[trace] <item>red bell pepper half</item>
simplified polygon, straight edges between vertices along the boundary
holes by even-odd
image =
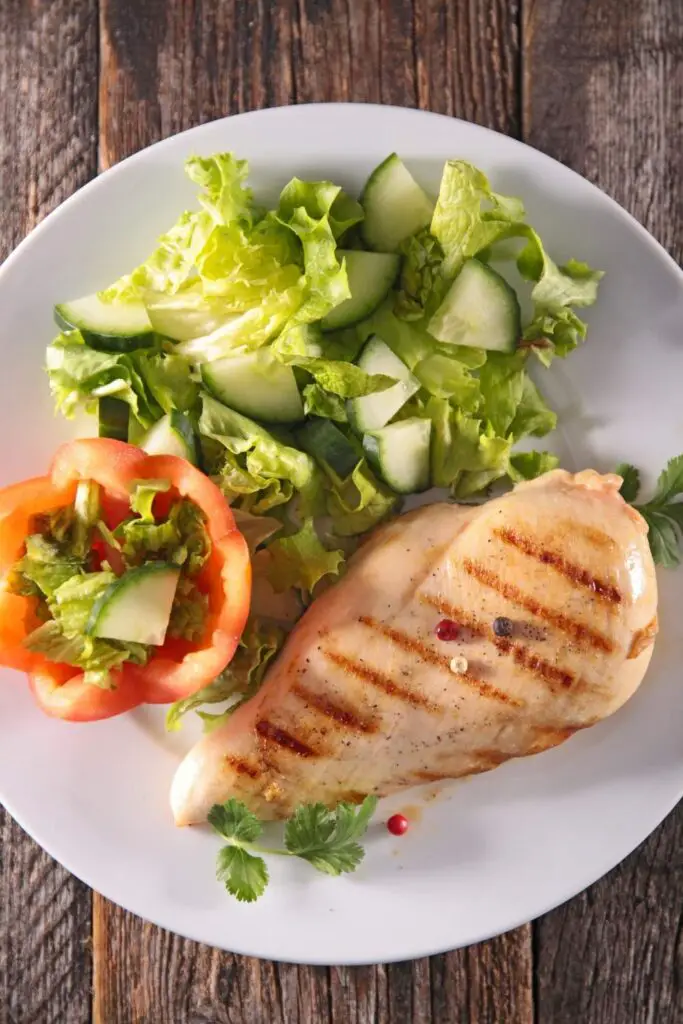
[[[81,439],[64,445],[57,451],[48,475],[18,483],[0,491],[0,664],[28,672],[31,690],[41,709],[52,716],[72,721],[90,721],[114,716],[145,703],[169,703],[188,696],[211,682],[230,661],[239,642],[248,615],[251,587],[251,571],[248,549],[225,498],[209,478],[185,460],[174,456],[148,455],[132,445],[109,439]],[[130,497],[136,483],[163,479],[170,484],[172,497],[189,499],[203,512],[212,550],[196,579],[197,587],[208,597],[208,611],[202,636],[198,642],[168,638],[162,646],[156,647],[145,665],[126,662],[112,672],[112,689],[104,689],[85,681],[83,670],[49,660],[42,654],[30,651],[21,643],[40,623],[37,598],[13,594],[6,586],[7,573],[23,555],[26,541],[36,517],[73,505],[79,481],[93,481],[101,486],[103,518],[112,529],[130,514]]]

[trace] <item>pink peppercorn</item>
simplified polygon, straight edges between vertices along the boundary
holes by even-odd
[[[391,816],[386,823],[389,832],[396,836],[401,836],[406,832],[409,826],[408,819],[402,814],[398,813]]]
[[[454,621],[445,617],[437,625],[435,629],[435,633],[438,639],[445,642],[450,642],[454,641],[458,638],[460,631],[460,626]]]

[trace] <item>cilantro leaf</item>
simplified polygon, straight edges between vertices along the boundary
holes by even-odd
[[[252,843],[259,838],[262,832],[262,825],[258,818],[241,802],[231,798],[223,804],[217,804],[212,807],[208,815],[208,822],[221,837],[236,844],[247,843]]]
[[[318,870],[333,875],[354,871],[363,858],[364,852],[358,841],[364,834],[377,803],[377,798],[368,796],[358,808],[348,803],[340,803],[334,810],[330,810],[320,803],[304,805],[298,808],[285,827],[285,846],[290,853],[308,861]]]
[[[615,471],[617,475],[621,476],[623,481],[620,492],[625,501],[630,503],[636,500],[640,489],[640,474],[638,469],[633,465],[626,463],[622,463],[617,466]]]
[[[683,535],[683,501],[673,500],[683,495],[683,454],[671,459],[659,476],[653,497],[649,502],[632,506],[644,517],[648,527],[648,540],[655,564],[668,568],[674,568],[680,565],[682,556],[679,546]],[[620,492],[626,501],[633,503],[638,494],[640,483],[639,471],[629,464],[621,464],[617,469],[617,473],[622,476],[623,482]]]
[[[650,504],[657,505],[667,503],[673,498],[683,494],[683,455],[679,455],[668,462],[658,479],[655,493]]]
[[[259,854],[273,854],[298,857],[309,862],[317,870],[334,876],[354,871],[365,855],[359,841],[365,833],[377,803],[377,797],[368,796],[359,807],[341,802],[333,811],[321,803],[300,805],[285,825],[284,848],[262,847],[258,842],[262,833],[262,823],[243,803],[233,798],[212,807],[208,816],[209,824],[228,844],[217,853],[217,878],[225,884],[227,891],[241,901],[252,902],[262,895],[269,879],[266,863]]]
[[[217,876],[219,881],[223,882],[228,892],[241,902],[255,902],[263,893],[269,880],[269,873],[265,862],[262,857],[251,854],[241,846],[227,845],[219,851],[217,863]]]

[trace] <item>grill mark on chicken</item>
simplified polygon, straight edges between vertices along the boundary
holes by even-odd
[[[300,698],[306,705],[311,707],[324,716],[332,720],[340,727],[356,732],[367,734],[377,733],[378,729],[377,723],[363,718],[347,708],[340,707],[323,694],[309,690],[299,682],[293,685],[291,692]]]
[[[268,743],[272,743],[293,753],[303,758],[310,758],[319,756],[315,750],[285,730],[265,719],[261,719],[255,724],[256,731],[261,738]]]
[[[585,541],[602,550],[613,549],[616,547],[616,542],[613,537],[598,529],[587,524],[584,524],[572,519],[561,519],[555,521],[554,526],[555,531],[560,535],[565,534]]]
[[[627,659],[630,660],[636,658],[651,645],[654,641],[658,631],[658,617],[655,615],[648,625],[642,629],[636,631],[633,636]]]
[[[568,560],[559,553],[510,528],[497,528],[492,532],[503,542],[544,565],[548,565],[576,586],[580,586],[592,592],[600,599],[611,605],[619,605],[622,601],[622,595],[618,588],[602,579],[591,574],[589,570]]]
[[[585,640],[590,646],[607,653],[611,653],[615,646],[607,637],[584,624],[542,604],[532,596],[524,593],[514,585],[506,582],[484,566],[469,559],[465,559],[462,564],[465,572],[483,585],[495,591],[511,603],[523,608],[531,614],[553,625],[560,631],[570,636],[578,643]]]
[[[516,663],[547,684],[557,683],[567,689],[578,684],[575,675],[569,670],[553,664],[540,656],[528,647],[515,643],[508,638],[499,637],[468,612],[438,597],[428,594],[424,594],[419,596],[422,601],[463,626],[475,635],[488,638],[501,653],[512,656]]]
[[[442,712],[443,709],[432,701],[420,694],[402,687],[388,676],[372,666],[366,664],[360,660],[355,660],[333,650],[323,649],[321,654],[344,672],[372,685],[381,690],[390,696],[417,707],[434,712]]]
[[[573,673],[566,669],[559,668],[541,657],[529,648],[523,645],[513,643],[508,639],[495,637],[494,642],[498,650],[505,654],[511,654],[515,663],[550,685],[557,683],[563,688],[568,689],[572,687],[576,681]]]
[[[379,633],[407,652],[415,655],[422,660],[445,670],[484,697],[515,707],[525,707],[525,702],[514,697],[467,671],[463,673],[454,673],[451,667],[451,659],[440,654],[414,638],[369,616],[359,616],[359,622]]]
[[[261,775],[261,771],[257,766],[246,760],[232,755],[225,755],[225,762],[239,775],[245,775],[255,780]]]

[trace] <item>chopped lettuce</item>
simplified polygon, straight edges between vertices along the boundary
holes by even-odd
[[[303,390],[304,408],[305,415],[312,415],[329,419],[335,422],[342,423],[348,422],[347,406],[344,399],[325,390],[316,383],[305,385]]]
[[[448,286],[448,280],[443,274],[444,253],[438,239],[426,228],[402,242],[400,250],[404,257],[401,270],[400,287],[397,293],[393,309],[398,318],[409,321],[420,320],[433,314],[441,303]]]
[[[264,511],[289,501],[295,492],[299,494],[305,510],[319,506],[321,481],[315,463],[307,454],[282,442],[262,426],[204,394],[202,398],[202,410],[199,422],[200,434],[218,443],[222,449],[209,468],[226,494],[233,499],[242,499],[242,507],[253,512]]]
[[[523,378],[522,393],[513,418],[509,426],[510,433],[516,441],[525,436],[543,437],[556,428],[557,416],[547,405],[538,388],[526,371]]]
[[[301,242],[306,283],[305,297],[300,308],[292,320],[292,324],[305,324],[320,320],[334,307],[351,296],[345,264],[337,254],[337,239],[343,231],[363,218],[362,208],[342,192],[340,188],[328,182],[304,182],[294,177],[281,193],[277,216],[280,223],[291,230]],[[339,207],[340,217],[335,214],[335,207]]]
[[[599,282],[604,272],[594,270],[584,263],[572,259],[562,266],[557,266],[545,250],[538,234],[527,226],[522,226],[517,233],[525,236],[527,240],[517,259],[517,266],[522,276],[534,283],[531,294],[534,305],[533,317],[523,333],[523,344],[533,351],[544,365],[549,366],[554,356],[566,357],[586,335],[586,324],[573,312],[572,306],[584,307],[592,305],[596,301]]]
[[[85,682],[107,688],[112,686],[110,672],[130,660],[143,665],[149,656],[149,650],[145,645],[87,637],[85,631],[94,604],[115,578],[112,572],[105,572],[73,574],[53,591],[48,603],[52,617],[30,633],[22,642],[30,650],[43,655],[53,661],[66,663],[82,669],[85,673]]]
[[[498,240],[508,236],[511,226],[523,220],[525,213],[523,203],[518,199],[498,194],[492,191],[488,180],[482,172],[465,161],[452,160],[446,163],[441,182],[440,189],[431,225],[431,232],[440,244],[445,255],[442,272],[447,279],[455,276],[464,261],[486,249]]]
[[[210,731],[229,717],[239,705],[257,692],[269,664],[282,647],[286,636],[285,631],[275,624],[252,618],[248,622],[233,660],[213,682],[189,697],[174,703],[167,712],[166,727],[169,731],[178,731],[182,724],[182,717],[190,711],[197,710],[204,723],[204,731]],[[202,706],[227,702],[231,702],[227,709],[217,714],[199,711]]]
[[[559,458],[552,453],[544,451],[531,451],[527,452],[516,452],[511,455],[508,470],[508,474],[513,482],[517,482],[534,479],[539,476],[556,468],[559,464]]]
[[[188,576],[196,576],[209,558],[212,546],[204,515],[194,503],[185,499],[175,501],[164,518],[157,522],[152,511],[153,498],[164,488],[153,488],[146,482],[137,487],[131,501],[131,510],[138,512],[138,516],[123,521],[116,529],[113,535],[128,567],[144,564],[152,558],[180,567]]]
[[[194,580],[181,573],[177,586],[167,629],[167,633],[169,637],[196,642],[200,640],[204,633],[209,610],[209,600],[207,595],[201,591]]]
[[[432,464],[432,480],[436,486],[452,488],[459,498],[468,496],[485,487],[507,471],[511,440],[496,436],[492,428],[484,426],[480,420],[455,409],[444,399],[431,398],[426,406],[433,425]],[[469,476],[462,482],[463,473],[480,474],[475,477]]]
[[[377,479],[368,466],[365,459],[361,459],[348,479],[339,478],[328,466],[326,471],[332,485],[327,492],[327,511],[331,518],[334,533],[341,537],[351,537],[360,535],[371,529],[388,516],[398,506],[399,500],[397,495]]]
[[[274,541],[267,547],[271,557],[270,581],[277,593],[294,587],[310,595],[320,579],[328,575],[339,575],[345,560],[344,552],[340,550],[329,551],[321,543],[312,518],[308,517],[298,532]]]
[[[517,353],[510,355],[490,351],[485,364],[479,370],[479,382],[482,400],[481,412],[497,435],[505,436],[514,420],[523,395],[525,374],[524,365],[524,356]]]
[[[106,689],[114,688],[115,684],[110,673],[129,661],[142,665],[146,663],[150,650],[141,644],[87,637],[81,634],[68,635],[57,620],[49,620],[34,630],[24,639],[24,645],[31,651],[42,654],[51,661],[68,664],[84,670],[84,682]]]
[[[200,203],[217,225],[226,225],[238,220],[250,221],[252,213],[251,208],[253,197],[251,190],[244,185],[248,174],[248,161],[236,159],[232,153],[218,153],[208,157],[193,156],[187,159],[185,165],[186,173],[190,179],[201,187]]]
[[[176,354],[164,352],[160,349],[142,349],[128,353],[101,352],[87,345],[80,331],[73,330],[58,335],[47,349],[46,365],[51,389],[58,409],[70,417],[80,408],[95,413],[98,399],[105,396],[115,397],[127,403],[132,413],[142,428],[147,429],[164,414],[174,410],[189,411],[195,403],[198,393],[198,386],[193,379],[190,365]]]

